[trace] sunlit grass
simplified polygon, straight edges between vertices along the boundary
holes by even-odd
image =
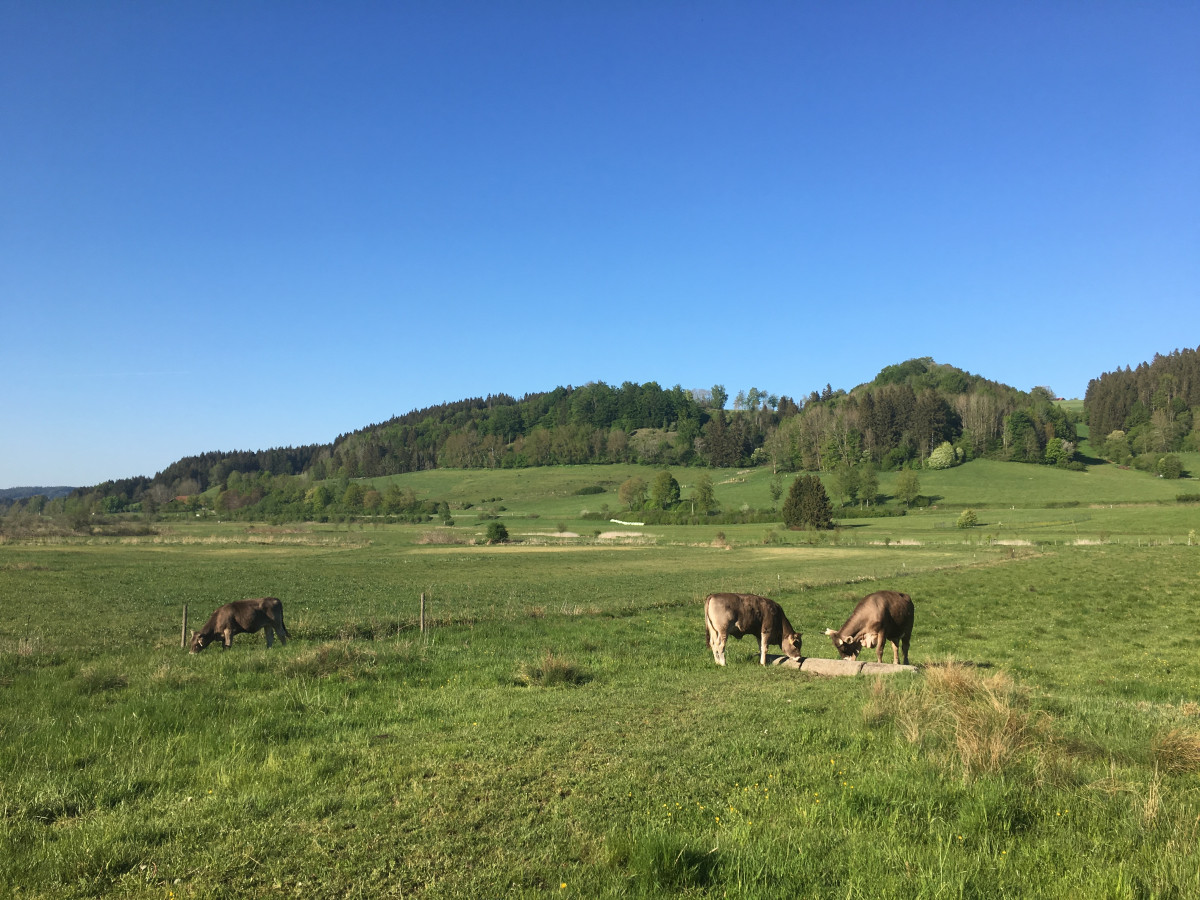
[[[1196,793],[1200,636],[1191,633],[1200,550],[1170,539],[1186,521],[1172,506],[1128,509],[1011,510],[1013,527],[1052,536],[1009,547],[942,531],[939,510],[853,529],[812,544],[804,533],[765,543],[763,526],[722,526],[730,550],[713,547],[713,528],[663,528],[655,546],[418,544],[423,527],[312,526],[307,542],[266,541],[240,524],[179,529],[177,541],[0,546],[0,894],[29,897],[488,896],[1200,896],[1200,801]],[[822,628],[839,626],[861,595],[895,585],[917,603],[911,654],[923,674],[904,681],[816,677],[759,665],[753,641],[730,646],[728,667],[716,667],[706,646],[699,602],[709,590],[745,590],[777,598],[803,633],[806,655],[834,656]],[[256,595],[280,595],[292,640],[267,652],[262,634],[237,636],[232,651],[189,656],[178,647],[183,602],[196,622],[223,601]],[[1074,516],[1110,527],[1105,543],[1068,545]],[[429,633],[417,630],[420,594],[426,594]]]

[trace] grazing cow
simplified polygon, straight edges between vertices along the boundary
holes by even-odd
[[[897,663],[900,649],[903,653],[903,664],[908,665],[908,651],[914,620],[914,606],[909,595],[894,591],[879,591],[869,595],[858,602],[850,617],[838,632],[828,628],[824,633],[830,636],[834,647],[841,659],[854,659],[863,648],[876,649],[878,661],[882,663],[884,644],[890,641],[893,652],[893,664]]]
[[[252,633],[264,628],[268,648],[272,647],[274,636],[278,634],[281,644],[285,644],[289,635],[284,625],[281,601],[273,596],[232,602],[218,608],[210,617],[201,630],[192,632],[190,648],[191,653],[201,652],[211,643],[219,639],[223,642],[224,649],[229,649],[234,636],[241,633]]]
[[[725,665],[725,648],[727,636],[739,639],[746,634],[759,637],[760,665],[766,665],[766,652],[768,644],[779,645],[787,656],[796,659],[801,658],[801,635],[794,630],[779,604],[767,598],[751,594],[715,593],[707,596],[704,605],[708,644],[718,665]]]

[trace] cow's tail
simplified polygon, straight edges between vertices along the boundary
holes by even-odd
[[[710,612],[711,595],[707,595],[704,601],[705,631],[705,645],[711,649],[712,645],[712,636],[713,630]]]

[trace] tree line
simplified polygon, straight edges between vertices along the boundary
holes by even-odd
[[[1058,404],[1052,391],[1041,386],[1026,392],[923,357],[884,367],[872,381],[847,391],[826,386],[798,399],[753,387],[731,397],[722,384],[706,389],[663,388],[655,382],[568,386],[519,398],[502,393],[427,407],[339,436],[331,443],[255,451],[211,452],[184,458],[151,477],[125,479],[76,490],[67,498],[11,501],[31,509],[53,504],[103,513],[176,509],[198,495],[221,513],[309,518],[357,513],[360,505],[339,486],[330,502],[312,491],[320,484],[348,485],[359,479],[437,468],[516,468],[568,464],[636,463],[654,466],[724,467],[766,465],[778,472],[832,472],[840,500],[871,503],[875,471],[947,467],[980,457],[1082,469],[1077,449],[1077,416]],[[1137,367],[1103,375],[1090,383],[1084,409],[1095,438],[1118,459],[1127,445],[1130,456],[1196,447],[1193,409],[1197,402],[1197,352],[1185,349]],[[361,508],[370,513],[386,508],[369,495]]]
[[[1091,431],[1092,444],[1110,461],[1154,471],[1165,477],[1179,477],[1182,467],[1175,452],[1200,450],[1200,436],[1197,432],[1200,411],[1200,348],[1176,350],[1167,355],[1156,354],[1152,361],[1106,373],[1090,381],[1085,396],[1085,410]]]

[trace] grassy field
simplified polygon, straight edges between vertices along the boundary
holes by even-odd
[[[625,528],[578,517],[585,506],[596,509],[633,470],[605,467],[502,473],[428,472],[402,478],[419,493],[475,504],[452,527],[169,525],[160,536],[0,545],[0,894],[18,897],[490,897],[497,896],[888,897],[1200,897],[1200,635],[1195,626],[1200,547],[1188,544],[1200,507],[1168,502],[1192,487],[1122,470],[1071,473],[979,462],[920,478],[939,506],[897,519],[854,520],[822,539],[765,525]],[[700,601],[710,590],[758,591],[781,601],[812,656],[834,656],[822,629],[840,625],[857,597],[882,586],[909,591],[918,609],[911,654],[921,673],[884,679],[825,679],[758,665],[752,641],[732,644],[728,668],[717,668],[705,646]],[[178,647],[182,603],[197,620],[230,598],[280,595],[293,641],[267,652],[261,635],[238,637],[232,651],[188,656]],[[769,474],[757,470],[714,477],[722,504],[768,505]],[[520,542],[503,547],[472,544],[481,507],[493,507]],[[962,504],[981,505],[979,528],[954,528]],[[423,637],[416,628],[421,593],[433,628]],[[580,496],[573,491],[599,482],[608,494]],[[596,538],[597,526],[625,533]]]
[[[985,510],[994,522],[1002,510],[1041,511],[1053,508],[1067,524],[1085,514],[1097,518],[1102,508],[1161,503],[1174,510],[1178,494],[1200,494],[1200,479],[1167,480],[1111,465],[1092,466],[1085,472],[1070,472],[1046,467],[977,460],[949,470],[919,472],[922,493],[931,498],[938,509],[924,511],[927,520],[940,509],[951,526],[964,506]],[[577,466],[540,470],[459,471],[437,470],[375,480],[379,487],[395,480],[420,495],[450,502],[457,523],[470,525],[483,511],[498,515],[507,522],[525,519],[528,532],[553,532],[560,522],[573,532],[589,535],[603,523],[581,519],[581,513],[598,511],[605,505],[616,518],[636,519],[635,514],[624,514],[616,492],[621,483],[634,474],[650,482],[657,470],[633,466]],[[709,470],[723,511],[736,511],[744,507],[771,509],[769,468],[739,470]],[[685,499],[690,493],[694,479],[701,470],[674,469]],[[886,498],[892,494],[897,473],[881,473],[879,491]],[[1179,454],[1189,472],[1200,473],[1200,453]],[[911,524],[898,519],[870,525],[874,529],[902,528]],[[591,486],[604,487],[604,494],[579,495],[575,491]],[[1112,520],[1117,529],[1126,519],[1126,510]],[[784,496],[794,476],[786,473],[783,477]],[[832,478],[823,476],[833,498]],[[1068,527],[1060,539],[1073,532]],[[1164,511],[1155,511],[1156,522]]]

